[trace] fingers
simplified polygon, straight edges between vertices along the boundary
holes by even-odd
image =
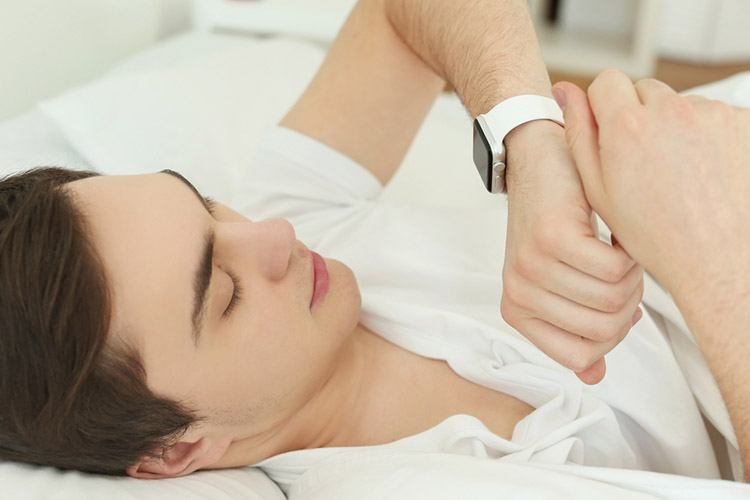
[[[563,366],[577,373],[583,373],[582,381],[586,383],[597,383],[603,377],[603,373],[599,374],[596,370],[605,370],[605,365],[594,366],[623,339],[630,329],[623,331],[621,335],[606,342],[597,342],[572,334],[553,325],[537,318],[529,318],[524,324],[527,332],[526,336],[543,352]],[[592,372],[586,373],[591,367],[595,367]]]
[[[605,358],[602,357],[587,369],[580,372],[575,372],[578,378],[587,385],[594,385],[600,382],[604,377],[606,370],[606,365]]]
[[[672,88],[665,83],[655,79],[641,79],[634,86],[641,103],[647,105],[660,101],[675,95],[676,93]]]
[[[565,264],[558,262],[552,268],[545,278],[540,281],[541,287],[557,295],[594,310],[611,313],[621,311],[638,288],[639,284],[643,277],[644,270],[642,266],[634,264],[618,283],[610,283],[596,279]]]
[[[586,94],[578,87],[570,83],[563,82],[556,84],[553,88],[553,94],[564,113],[566,139],[572,154],[583,185],[587,200],[594,209],[598,211],[605,197],[600,160],[597,124],[588,102]],[[600,211],[600,215],[605,216]]]
[[[561,296],[538,287],[530,282],[510,283],[514,286],[504,288],[504,293],[509,301],[518,309],[518,313],[525,317],[534,317],[542,320],[577,337],[582,337],[595,342],[606,342],[625,334],[632,325],[633,314],[641,300],[643,292],[643,282],[639,279],[636,287],[622,306],[615,312],[604,312],[587,307]],[[513,281],[524,279],[517,276]]]
[[[609,122],[613,116],[620,114],[623,110],[640,104],[640,99],[632,82],[623,72],[615,69],[609,69],[600,73],[588,88],[588,97],[591,109],[598,123]]]
[[[579,235],[572,234],[561,240],[556,254],[560,261],[597,279],[610,283],[619,282],[630,270],[637,263],[623,249],[614,247],[598,239],[589,237],[583,238]]]

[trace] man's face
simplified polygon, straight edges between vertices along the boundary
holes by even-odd
[[[112,302],[112,318],[109,341],[123,341],[139,350],[150,390],[187,404],[208,419],[203,432],[227,432],[238,438],[260,436],[279,428],[318,391],[332,371],[339,350],[359,319],[360,295],[351,270],[337,261],[325,260],[330,282],[328,291],[311,305],[315,284],[314,259],[310,251],[296,238],[291,224],[279,218],[256,223],[217,203],[210,214],[204,201],[184,182],[169,174],[164,173],[138,176],[93,177],[67,185],[86,216],[92,240],[106,268]],[[318,296],[325,291],[323,274],[318,267]],[[205,288],[204,307],[195,297]]]

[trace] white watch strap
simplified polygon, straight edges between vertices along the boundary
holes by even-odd
[[[563,114],[557,103],[553,99],[537,95],[519,95],[507,99],[499,103],[487,113],[483,115],[486,123],[489,127],[496,143],[504,148],[503,142],[508,133],[518,126],[531,121],[542,119],[551,120],[564,127]]]

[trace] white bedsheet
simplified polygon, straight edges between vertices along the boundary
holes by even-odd
[[[101,81],[48,102],[44,107],[0,126],[0,171],[4,173],[33,165],[60,164],[81,168],[89,165],[106,172],[134,173],[171,167],[184,172],[202,188],[222,198],[223,183],[231,182],[254,148],[255,133],[280,117],[314,70],[322,54],[320,49],[295,42],[257,42],[235,38],[191,35],[182,37],[141,55]],[[290,499],[383,498],[546,498],[692,498],[696,499],[750,498],[750,486],[622,470],[573,467],[548,468],[510,464],[450,455],[394,454],[383,456],[359,457],[355,462],[329,461],[311,470],[290,491]],[[0,463],[0,482],[3,498],[215,498],[284,498],[267,477],[251,469],[203,472],[186,479],[150,482],[96,476],[10,463]],[[428,205],[458,206],[497,203],[497,199],[484,194],[471,167],[469,121],[454,98],[445,97],[434,108],[403,167],[389,188],[389,195]],[[750,73],[701,91],[750,107]],[[412,189],[423,177],[426,168],[433,172],[438,164],[446,170],[435,190]],[[260,66],[270,60],[287,61],[290,57],[298,63]],[[177,82],[183,82],[180,92],[164,97]],[[256,78],[259,66],[269,74],[267,78]],[[277,78],[285,79],[285,86],[272,85]],[[703,406],[716,406],[707,396]],[[257,43],[264,43],[264,51],[257,50]],[[221,84],[236,78],[236,84]],[[698,380],[697,387],[710,381]]]
[[[494,499],[515,499],[532,500],[538,499],[677,500],[750,499],[750,485],[725,481],[695,479],[678,476],[619,469],[586,467],[573,465],[557,466],[534,464],[515,464],[458,455],[410,453],[385,453],[364,455],[339,456],[308,471],[288,492],[289,500],[340,500],[356,498],[371,500],[408,500],[422,498],[433,500],[453,500],[460,498],[475,500]]]

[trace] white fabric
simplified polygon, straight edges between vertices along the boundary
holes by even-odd
[[[359,498],[370,500],[409,500],[425,498],[432,500],[453,500],[460,498],[479,500],[582,499],[634,500],[716,500],[747,499],[750,495],[750,486],[727,481],[704,480],[640,471],[567,465],[557,466],[531,463],[521,464],[482,459],[464,455],[384,451],[376,453],[365,453],[336,456],[307,472],[289,489],[288,500],[331,500]]]
[[[690,89],[682,93],[688,95],[696,95],[705,97],[711,99],[720,100],[738,107],[750,108],[750,71],[739,73],[720,81],[715,82]]]
[[[81,156],[65,139],[54,122],[47,117],[38,110],[33,110],[8,121],[0,124],[0,175],[5,175],[26,170],[33,167],[42,166],[59,166],[71,168],[89,168],[88,164]]]
[[[9,500],[51,499],[60,500],[98,499],[119,500],[154,500],[169,499],[192,500],[283,500],[285,497],[278,487],[259,470],[250,468],[215,471],[202,471],[183,478],[150,481],[124,477],[113,477],[83,473],[76,471],[63,471],[48,467],[44,467],[0,461],[0,497]]]
[[[295,485],[302,473],[339,455],[357,455],[387,451],[447,453],[525,463],[568,464],[638,469],[707,478],[720,478],[717,462],[699,410],[669,344],[647,312],[625,340],[608,357],[608,375],[595,387],[584,386],[571,372],[556,364],[503,322],[498,310],[506,215],[503,208],[440,211],[379,201],[381,188],[373,176],[350,159],[301,134],[279,127],[271,130],[233,201],[234,207],[254,219],[285,217],[292,222],[299,238],[322,255],[343,261],[356,272],[363,298],[362,323],[395,344],[425,357],[445,360],[459,376],[516,397],[537,408],[517,425],[510,441],[495,435],[474,417],[459,414],[424,432],[387,445],[358,448],[327,448],[286,453],[257,464],[286,490]]]
[[[222,36],[184,35],[140,54],[103,79],[52,100],[45,107],[0,126],[0,168],[3,173],[35,165],[56,164],[93,167],[104,172],[135,173],[172,167],[183,172],[204,191],[220,183],[218,200],[230,201],[226,186],[239,175],[259,141],[258,132],[274,122],[292,102],[314,70],[310,57],[322,57],[321,49],[298,42],[269,42]],[[317,486],[292,494],[294,498],[352,498],[416,498],[419,491],[438,499],[440,490],[465,493],[465,498],[497,498],[499,492],[515,492],[519,498],[557,498],[556,492],[540,485],[547,474],[505,462],[478,459],[463,455],[435,455],[431,457],[405,452],[391,452],[397,481],[361,455],[348,466],[338,462],[328,467],[321,463],[304,476],[309,479],[321,478]],[[442,97],[434,107],[399,172],[380,196],[383,200],[407,200],[413,204],[443,208],[442,217],[460,219],[463,207],[493,207],[504,201],[485,193],[466,152],[471,150],[470,122],[455,98]],[[54,498],[61,500],[84,498],[191,498],[188,490],[209,498],[284,498],[280,491],[270,489],[268,479],[249,469],[207,472],[174,481],[132,481],[125,478],[109,478],[10,463],[0,463],[0,481],[3,498]],[[627,490],[641,491],[640,484],[651,484],[653,474],[567,465],[560,467],[565,475],[555,476],[560,488],[574,498],[601,496],[587,495],[584,483],[568,477],[585,471],[592,480],[619,484]],[[669,476],[673,493],[682,491],[686,498],[723,498],[734,485]],[[700,90],[736,104],[750,106],[749,73]],[[496,222],[490,212],[469,220],[456,236],[482,244],[481,232]],[[709,373],[686,371],[692,388],[703,386],[707,399],[702,407],[718,408]],[[262,66],[265,61],[287,57],[296,63]],[[378,477],[383,479],[379,493],[389,484],[392,496],[375,494]],[[231,81],[238,77],[244,84],[224,87],[214,81]],[[271,78],[252,78],[260,69],[273,73]],[[403,474],[409,469],[420,472],[409,481]],[[338,497],[336,485],[341,485],[349,494]],[[201,185],[208,164],[211,178]],[[166,94],[177,87],[180,92],[171,99]],[[471,489],[476,482],[485,485],[483,490]],[[497,315],[497,306],[487,314]],[[462,307],[472,309],[469,301]],[[289,79],[290,84],[276,85]]]
[[[167,168],[179,170],[189,177],[204,194],[220,201],[226,201],[264,130],[280,120],[294,99],[268,99],[268,93],[294,97],[301,93],[324,57],[322,49],[305,43],[285,40],[251,41],[223,43],[227,48],[190,60],[174,69],[155,69],[145,72],[118,74],[41,104],[40,109],[59,124],[71,144],[96,168],[109,174],[149,173]],[[205,34],[204,38],[216,44],[216,38]],[[290,61],[294,61],[295,71],[289,71]],[[207,121],[216,127],[205,127]]]

